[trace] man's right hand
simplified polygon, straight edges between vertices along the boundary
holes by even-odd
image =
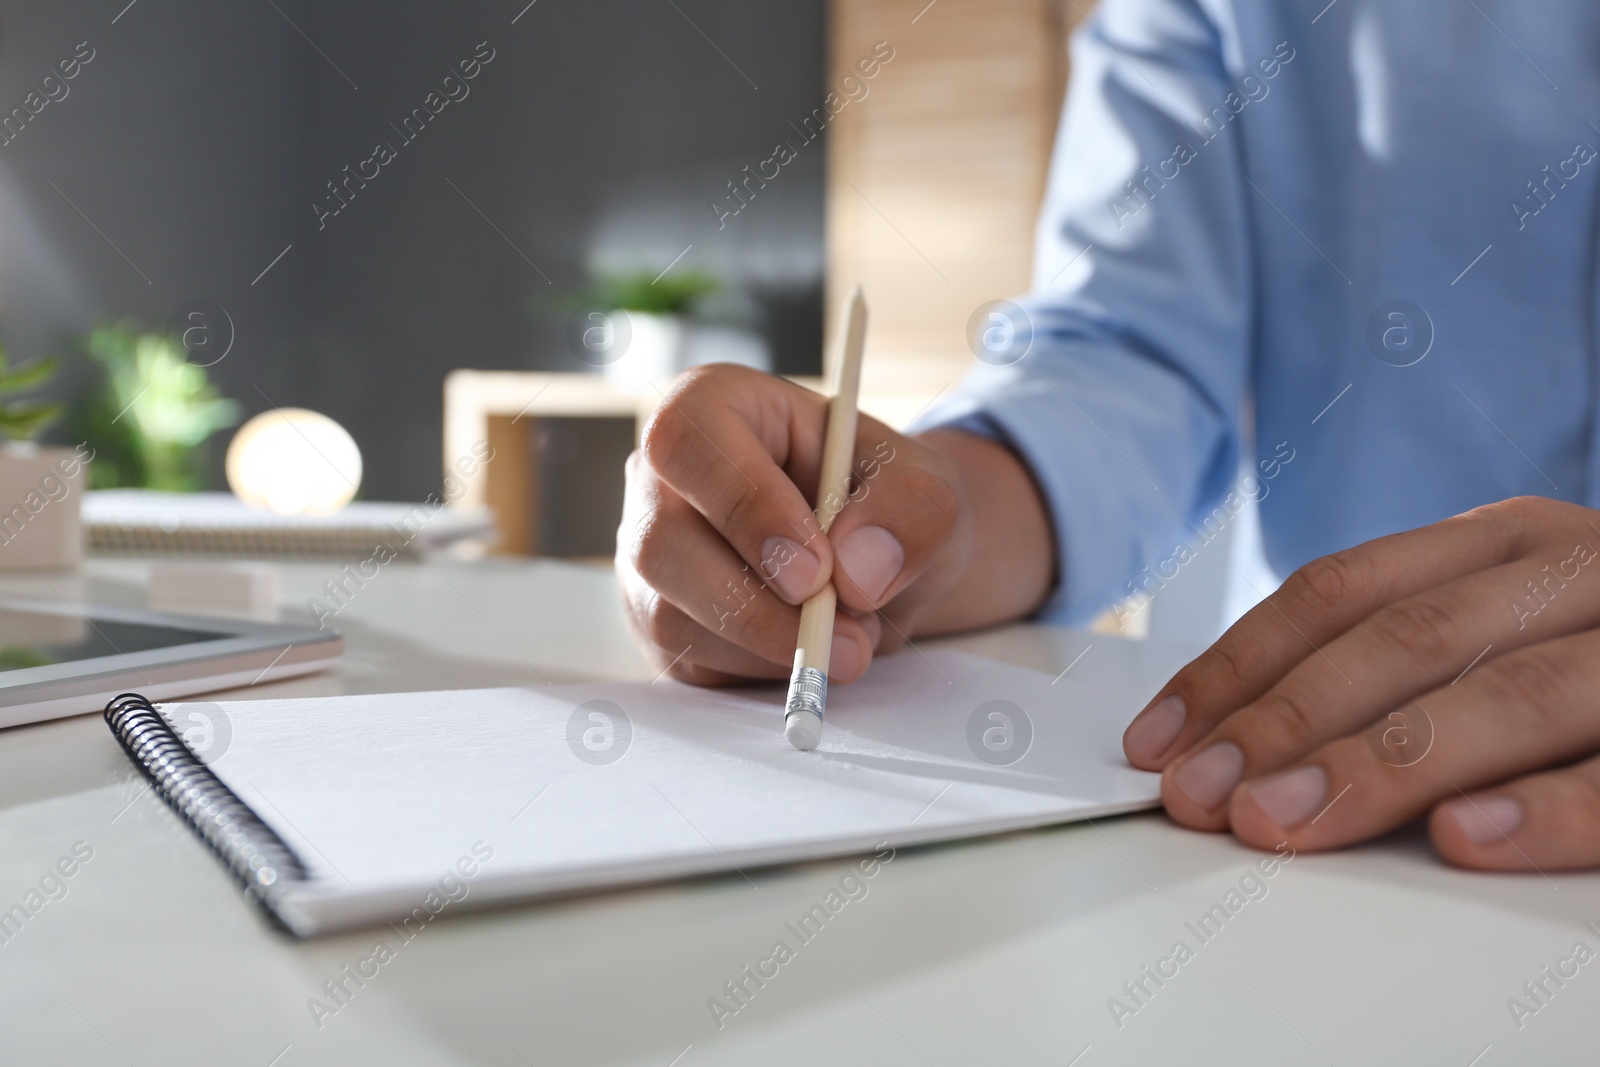
[[[859,420],[850,497],[825,535],[813,513],[827,412],[827,398],[781,379],[736,366],[709,365],[686,372],[671,386],[628,463],[624,513],[618,534],[616,564],[630,625],[660,665],[682,681],[710,685],[786,677],[792,667],[801,603],[832,579],[839,597],[829,673],[832,680],[849,683],[865,671],[876,651],[890,650],[919,633],[959,630],[1018,616],[1038,605],[1049,586],[1054,561],[1043,507],[1020,461],[1003,444],[947,430],[909,438],[864,415]],[[981,508],[995,494],[1021,499],[1008,508]],[[996,512],[1014,511],[1018,504],[1032,522]]]

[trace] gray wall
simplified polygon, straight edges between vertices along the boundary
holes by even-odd
[[[691,243],[680,267],[716,271],[736,285],[720,303],[724,316],[765,332],[784,371],[816,370],[821,340],[823,152],[814,144],[723,230],[706,204],[746,164],[761,160],[823,96],[824,33],[822,0],[776,4],[699,0],[539,0],[511,24],[527,0],[467,3],[145,0],[122,12],[122,0],[55,0],[50,4],[0,4],[0,107],[8,111],[84,39],[96,50],[61,102],[49,104],[0,154],[0,333],[15,360],[63,350],[62,337],[99,321],[131,316],[157,326],[184,300],[203,296],[225,306],[237,326],[236,347],[212,374],[252,414],[272,404],[309,406],[338,418],[356,436],[368,461],[363,497],[416,499],[439,486],[442,376],[453,367],[585,370],[563,347],[561,302],[583,288],[593,267],[661,269]],[[409,145],[392,129],[485,40],[496,57]],[[381,140],[395,145],[398,157],[319,230],[313,203]],[[251,281],[289,244],[292,249],[254,286]]]

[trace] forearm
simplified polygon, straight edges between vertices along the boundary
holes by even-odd
[[[1045,502],[1027,466],[1010,447],[986,437],[954,430],[934,430],[917,436],[923,442],[946,457],[959,470],[972,530],[967,543],[950,563],[955,577],[915,618],[914,631],[918,636],[958,632],[1024,618],[1038,609],[1055,586],[1057,575],[1054,535]]]

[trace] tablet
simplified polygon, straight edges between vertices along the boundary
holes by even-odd
[[[0,728],[64,716],[102,711],[112,697],[132,690],[154,702],[307,674],[332,664],[342,652],[342,640],[335,631],[101,606],[76,606],[0,599]]]

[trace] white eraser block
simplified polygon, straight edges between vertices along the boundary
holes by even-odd
[[[269,564],[229,562],[156,562],[151,565],[146,596],[147,605],[153,609],[217,615],[275,622],[278,616],[279,580],[277,569]]]

